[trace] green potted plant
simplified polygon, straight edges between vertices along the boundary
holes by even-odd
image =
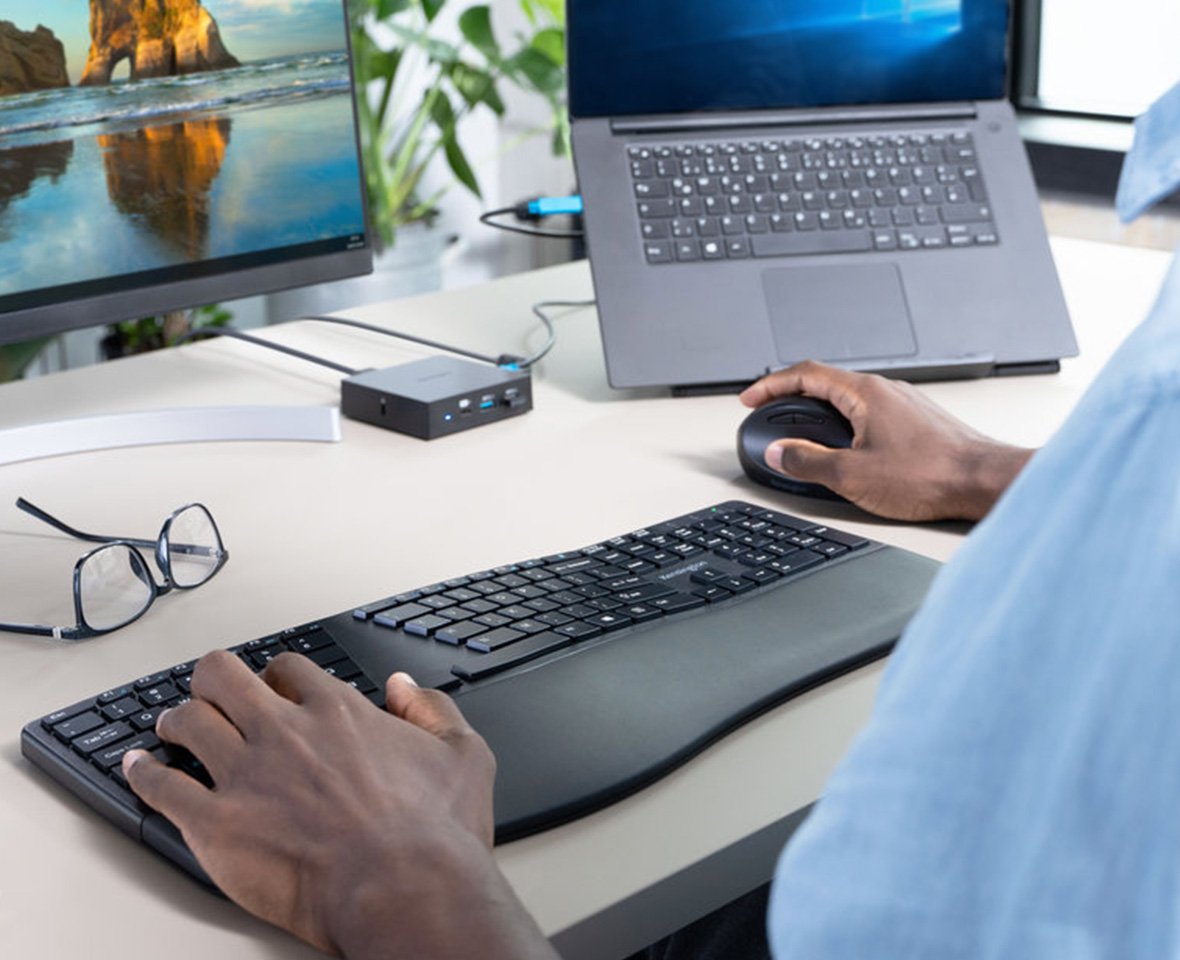
[[[51,341],[52,337],[43,337],[22,342],[0,345],[0,383],[21,379],[29,367]]]
[[[505,82],[546,99],[551,109],[554,153],[568,153],[568,123],[565,112],[564,0],[519,0],[527,29],[516,34],[509,49],[496,38],[488,5],[480,2],[462,7],[456,18],[458,40],[453,27],[442,28],[447,0],[350,0],[352,43],[357,85],[362,149],[372,225],[379,244],[391,248],[399,226],[433,219],[443,188],[424,194],[422,177],[433,160],[442,156],[457,183],[481,198],[479,179],[458,138],[459,123],[475,110],[487,109],[502,117],[506,111],[499,87]]]
[[[229,325],[233,318],[232,313],[219,304],[211,304],[184,311],[179,311],[115,323],[108,326],[98,348],[105,360],[156,350],[173,345],[177,339],[192,330]]]

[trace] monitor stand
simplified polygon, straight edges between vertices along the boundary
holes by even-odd
[[[38,423],[0,430],[0,465],[73,453],[142,445],[208,441],[302,441],[335,442],[341,439],[339,409],[333,406],[248,405],[244,406],[203,406],[137,411]]]

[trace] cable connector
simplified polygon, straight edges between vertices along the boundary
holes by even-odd
[[[571,195],[560,197],[537,197],[514,206],[513,211],[518,220],[525,221],[535,221],[548,216],[559,215],[580,215],[584,209],[583,201],[580,195]]]

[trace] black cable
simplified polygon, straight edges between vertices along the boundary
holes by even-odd
[[[520,361],[517,365],[522,369],[528,369],[544,357],[551,350],[555,343],[556,335],[553,319],[544,312],[544,308],[559,307],[579,308],[593,306],[597,302],[593,299],[580,301],[543,301],[532,305],[531,310],[540,320],[545,327],[548,335],[545,344],[532,356]]]
[[[584,232],[580,230],[559,231],[520,227],[498,222],[491,218],[512,214],[519,217],[518,207],[506,207],[484,212],[479,217],[480,222],[493,228],[530,236],[563,239],[579,239],[584,237]]]
[[[302,351],[247,334],[241,331],[225,327],[202,327],[188,332],[176,338],[172,344],[177,346],[197,338],[207,336],[224,336],[237,339],[270,349],[304,360],[325,366],[350,376],[362,372],[358,369],[354,369]]]
[[[353,327],[401,339],[464,356],[497,366],[503,366],[507,363],[519,363],[519,358],[506,354],[496,358],[465,349],[443,344],[423,338],[355,320],[323,315],[308,315],[299,319],[332,323]]]

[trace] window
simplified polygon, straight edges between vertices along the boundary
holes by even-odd
[[[1171,0],[1025,0],[1017,3],[1020,35],[1015,91],[1017,106],[1067,114],[1129,119],[1143,111],[1152,101],[1180,80],[1180,3]]]

